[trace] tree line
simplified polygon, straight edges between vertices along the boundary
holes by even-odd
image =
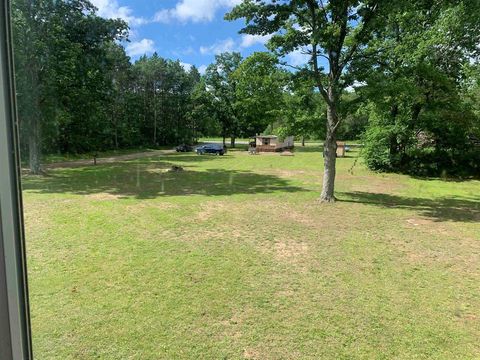
[[[377,0],[285,1],[268,3],[258,0],[245,0],[226,16],[227,20],[246,19],[242,33],[254,35],[271,35],[267,52],[258,52],[244,59],[238,52],[219,54],[202,75],[195,66],[187,68],[178,61],[163,58],[156,54],[144,56],[132,64],[121,43],[128,39],[128,25],[121,20],[104,19],[96,15],[96,10],[88,0],[13,0],[13,19],[18,103],[22,150],[33,173],[41,172],[42,153],[82,153],[113,149],[160,146],[195,142],[200,136],[220,136],[234,147],[236,138],[253,136],[263,132],[307,138],[325,139],[324,154],[325,171],[322,201],[334,201],[334,189],[337,140],[361,138],[365,145],[363,152],[367,165],[374,170],[412,172],[423,175],[454,174],[479,174],[480,155],[475,143],[480,134],[480,87],[479,83],[480,3],[475,0],[449,1]],[[286,55],[299,51],[310,58],[304,66],[296,67],[284,61]]]
[[[245,60],[239,53],[226,53],[218,55],[202,77],[195,66],[187,68],[178,61],[162,58],[156,52],[151,56],[143,56],[132,64],[121,43],[128,39],[128,25],[121,20],[107,20],[96,15],[96,10],[88,0],[55,1],[51,0],[14,0],[12,13],[14,32],[16,78],[22,153],[27,158],[31,173],[39,174],[43,155],[55,153],[91,153],[103,150],[162,146],[183,143],[194,143],[201,136],[221,136],[235,146],[236,137],[256,135],[286,115],[286,105],[298,107],[299,102],[285,99],[296,96],[289,88],[290,74],[279,67],[278,59],[270,53],[256,53]],[[310,97],[316,97],[311,87],[305,90]],[[303,105],[322,106],[314,101]]]

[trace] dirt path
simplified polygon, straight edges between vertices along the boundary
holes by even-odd
[[[153,151],[143,152],[121,155],[106,157],[97,158],[96,162],[98,166],[99,165],[113,163],[121,161],[133,160],[137,159],[163,155],[170,154],[174,153],[174,150],[155,150]],[[58,162],[42,165],[46,169],[64,168],[81,167],[86,166],[93,165],[94,161],[92,157],[89,159],[75,160],[62,162]]]

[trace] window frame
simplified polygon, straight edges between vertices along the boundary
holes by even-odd
[[[0,173],[0,359],[11,359],[16,360],[33,359],[28,292],[26,259],[20,177],[21,173],[18,140],[18,126],[15,95],[15,91],[10,10],[10,0],[4,0],[0,6]]]

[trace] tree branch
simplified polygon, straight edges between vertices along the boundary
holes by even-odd
[[[363,22],[362,27],[359,32],[355,38],[356,42],[352,45],[340,64],[340,70],[343,70],[347,64],[351,61],[352,57],[354,56],[360,45],[361,38],[364,36],[366,31],[367,31],[371,21],[374,19],[376,11],[378,10],[378,3],[375,3],[373,6],[364,18]]]
[[[317,50],[316,53],[312,50],[313,51],[306,50],[308,51],[303,51],[300,53],[307,55],[314,55],[325,58],[328,61],[330,61],[329,57],[328,57],[321,52]]]
[[[303,69],[302,67],[294,66],[289,64],[285,62],[281,62],[280,64],[284,66],[289,67],[291,68],[299,71]]]
[[[291,12],[296,15],[299,19],[306,23],[312,28],[313,28],[313,24],[299,12],[295,11]]]
[[[324,17],[325,20],[327,24],[329,23],[327,15],[327,13],[326,9],[322,0],[320,0],[320,6],[322,10]]]

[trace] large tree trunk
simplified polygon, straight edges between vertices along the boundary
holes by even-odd
[[[153,143],[155,147],[157,144],[157,124],[156,113],[154,116],[154,124],[153,139]]]
[[[222,130],[223,148],[224,147],[225,149],[226,145],[226,133],[227,133],[225,125],[223,125]]]
[[[302,136],[302,140],[301,141],[302,147],[305,147],[305,136]]]
[[[118,134],[118,130],[116,125],[115,127],[114,134],[115,150],[118,150],[119,149]]]
[[[113,106],[112,113],[111,121],[113,128],[114,132],[113,137],[115,150],[118,150],[119,146],[118,139],[118,130],[117,117],[117,113],[115,109],[116,105]]]
[[[40,93],[38,85],[38,68],[35,59],[32,57],[29,62],[29,68],[28,72],[29,80],[30,92],[27,99],[28,104],[24,111],[26,112],[27,124],[27,129],[26,127],[28,142],[29,164],[30,172],[35,175],[41,174],[41,119],[42,113],[40,109]]]
[[[338,116],[336,106],[336,102],[333,96],[331,96],[331,100],[327,107],[327,130],[323,153],[324,159],[324,170],[322,191],[320,199],[321,202],[335,202],[336,199],[334,194],[336,171],[336,152],[337,148],[336,139],[336,126],[338,123]]]
[[[36,118],[36,114],[32,114],[29,123],[28,136],[29,158],[29,167],[32,174],[37,175],[41,174],[41,165],[40,158],[41,154],[40,141],[40,126],[38,118]]]
[[[322,191],[320,200],[323,202],[335,202],[334,190],[336,173],[336,147],[337,147],[334,135],[330,135],[325,142],[324,147],[324,171]]]
[[[235,148],[235,144],[236,138],[237,137],[233,136],[231,138],[231,148]]]
[[[156,97],[156,93],[155,82],[153,82],[153,98],[154,116],[153,142],[154,146],[157,146],[157,110]]]

